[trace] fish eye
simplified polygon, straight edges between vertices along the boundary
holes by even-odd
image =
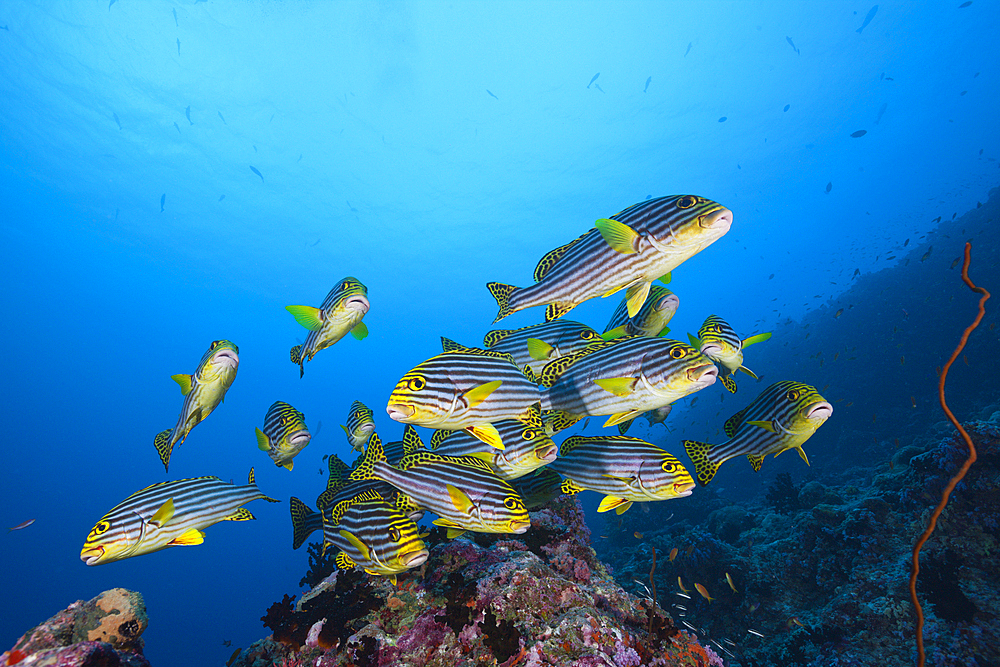
[[[522,433],[522,439],[526,441],[533,440],[536,436],[536,432],[532,429],[525,429]]]
[[[677,200],[676,206],[681,209],[688,209],[696,205],[697,201],[696,197],[688,195],[689,196],[684,196]]]
[[[102,534],[107,531],[110,527],[110,523],[106,521],[100,521],[94,528],[94,533],[98,535]]]
[[[394,542],[398,542],[401,536],[400,531],[394,526],[389,529],[389,536],[390,540]]]
[[[670,349],[669,353],[671,358],[675,359],[679,359],[683,358],[686,354],[686,350],[681,347],[677,346]]]
[[[421,376],[416,376],[411,378],[407,382],[407,388],[412,391],[420,391],[424,389],[426,385],[426,380]]]
[[[580,338],[586,340],[592,339],[598,336],[595,331],[582,331],[580,334]]]
[[[512,496],[509,496],[504,499],[504,504],[507,509],[512,510],[523,510],[524,508],[523,504],[520,498]]]
[[[674,473],[677,469],[677,465],[674,463],[668,461],[663,463],[661,467],[662,467],[663,471],[669,474]]]
[[[791,390],[786,393],[786,399],[789,401],[794,401],[798,399],[801,393],[797,390]]]
[[[221,341],[222,340],[217,340],[212,342],[210,346],[210,350],[213,350],[220,345]]]
[[[342,284],[341,289],[343,290],[347,290],[351,285],[351,283],[347,281],[346,281]]]

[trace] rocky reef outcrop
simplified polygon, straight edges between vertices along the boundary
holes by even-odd
[[[149,662],[142,656],[143,642],[141,636],[148,624],[144,601],[139,593],[120,588],[116,588],[104,592],[91,600],[74,602],[51,618],[26,632],[15,644],[11,650],[0,655],[0,664],[9,665],[22,664],[36,666],[81,667],[149,667]]]

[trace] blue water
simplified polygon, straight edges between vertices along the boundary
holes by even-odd
[[[671,328],[691,332],[713,311],[747,334],[802,317],[846,289],[856,268],[870,274],[902,240],[932,231],[936,215],[971,209],[997,184],[1000,4],[881,2],[871,24],[857,32],[873,3],[410,3],[86,1],[6,2],[0,11],[0,166],[3,380],[2,527],[35,518],[34,526],[4,535],[0,649],[71,602],[119,585],[143,593],[150,616],[146,653],[153,664],[221,664],[235,648],[267,634],[258,620],[270,603],[295,590],[307,566],[306,550],[292,552],[287,504],[250,503],[258,521],[211,526],[203,546],[173,549],[89,569],[78,558],[84,536],[105,512],[135,490],[166,479],[211,475],[243,482],[251,466],[269,496],[313,500],[324,486],[322,455],[353,459],[339,426],[355,398],[374,408],[380,433],[393,440],[401,430],[382,410],[394,383],[410,367],[439,351],[439,336],[478,345],[497,311],[486,281],[527,285],[537,259],[605,217],[652,195],[695,193],[718,201],[734,211],[732,232],[673,273],[681,306]],[[151,444],[155,433],[174,425],[182,399],[170,375],[191,372],[212,339],[229,338],[240,347],[240,371],[225,401],[174,453],[168,478]],[[369,289],[368,339],[345,339],[308,363],[302,380],[287,351],[306,336],[283,306],[320,303],[335,281],[351,274]],[[256,448],[254,431],[275,399],[303,410],[315,436],[288,473]],[[618,297],[585,303],[570,316],[602,330]],[[506,329],[541,321],[540,308],[505,319]]]

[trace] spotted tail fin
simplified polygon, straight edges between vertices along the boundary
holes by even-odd
[[[321,515],[313,511],[302,501],[295,497],[290,497],[290,511],[293,530],[293,549],[298,549],[315,530],[322,527],[322,520]]]
[[[695,466],[697,479],[702,486],[706,486],[716,474],[720,464],[711,460],[709,455],[712,444],[696,441],[684,440],[683,445],[686,452],[693,462]]]
[[[495,323],[512,313],[509,302],[511,297],[519,288],[502,283],[490,282],[487,287],[491,294],[496,299],[498,306],[498,313],[493,323]]]
[[[165,472],[169,472],[169,465],[173,444],[171,437],[173,429],[168,429],[156,435],[154,439],[154,445],[165,468]]]

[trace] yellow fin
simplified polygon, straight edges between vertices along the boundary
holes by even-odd
[[[762,342],[770,339],[772,335],[769,331],[768,333],[757,334],[747,338],[742,341],[742,347],[744,348],[755,343]]]
[[[300,305],[292,305],[286,306],[286,310],[288,310],[299,324],[308,330],[313,331],[319,331],[323,325],[321,309],[313,307]]]
[[[738,370],[742,371],[750,376],[755,379],[759,379],[757,375],[752,371],[744,366],[741,366]]]
[[[447,484],[446,486],[453,505],[463,516],[467,516],[471,515],[471,510],[474,506],[474,504],[468,495],[453,485]]]
[[[532,359],[540,361],[550,358],[554,348],[546,342],[536,338],[528,338],[526,342],[528,352]]]
[[[199,545],[204,542],[204,533],[196,528],[192,528],[170,541],[167,545],[174,546],[188,546]]]
[[[502,385],[502,380],[496,380],[485,383],[467,391],[463,396],[470,408],[476,407],[484,401],[491,394]]]
[[[339,570],[348,570],[357,566],[352,559],[345,553],[341,550],[335,557],[334,561]]]
[[[616,514],[619,515],[623,514],[626,511],[633,505],[632,500],[622,504],[618,506],[615,510]]]
[[[368,336],[368,330],[366,326],[363,322],[359,322],[351,331],[353,337],[358,340],[362,340]]]
[[[179,385],[183,395],[187,395],[192,390],[193,379],[192,375],[188,374],[177,374],[170,377]]]
[[[293,470],[293,465],[294,465],[292,461],[288,461],[287,463],[279,464],[280,467],[284,467],[286,469],[290,471]]]
[[[631,504],[631,502],[623,498],[609,495],[607,495],[602,500],[598,507],[597,511],[600,513],[615,509],[624,504]]]
[[[606,341],[614,340],[621,337],[627,335],[627,325],[622,325],[612,329],[602,334],[601,333],[601,338]]]
[[[807,457],[804,451],[801,446],[799,446],[795,448],[798,452],[800,456],[807,465],[807,466],[810,465]]]
[[[668,273],[660,277],[658,280],[664,285],[670,284],[672,277],[670,272],[668,272]]]
[[[341,529],[338,533],[360,552],[365,559],[371,561],[369,548],[355,536],[348,531]]]
[[[147,523],[156,528],[160,528],[168,522],[169,522],[174,514],[175,510],[173,499],[169,498],[157,511],[150,519]]]
[[[620,377],[618,378],[610,378],[594,380],[594,383],[606,391],[620,397],[627,396],[634,392],[635,378],[629,377]]]
[[[748,460],[752,467],[755,472],[759,472],[761,468],[762,463],[764,456],[762,455],[748,455]]]
[[[626,294],[628,313],[629,317],[634,317],[642,307],[650,291],[651,283],[646,281],[642,281],[631,286],[627,289]]]
[[[702,344],[700,339],[692,334],[688,333],[689,342],[694,349],[700,350]]]
[[[258,428],[255,429],[258,448],[263,451],[270,451],[270,442],[267,436]]]
[[[657,334],[656,338],[657,337],[664,337],[668,334],[669,334],[671,330],[670,327],[666,326]]]
[[[499,450],[504,450],[505,446],[500,435],[495,426],[489,423],[485,423],[468,427],[466,431],[483,442]]]
[[[238,508],[234,513],[224,518],[223,520],[240,521],[244,521],[253,520],[257,519],[249,511],[244,508]]]
[[[776,433],[777,432],[772,422],[764,420],[754,420],[745,422],[747,424],[759,427],[772,433]]]
[[[605,218],[596,221],[595,226],[609,246],[619,253],[626,254],[633,254],[637,252],[636,246],[639,235],[629,226],[619,221]]]
[[[397,586],[397,578],[395,574],[392,574],[387,577],[393,586]]]
[[[641,413],[636,410],[626,412],[613,414],[609,418],[603,425],[603,427],[613,426],[628,420],[633,419]]]
[[[698,482],[703,486],[707,485],[715,475],[718,469],[720,464],[713,461],[710,457],[711,444],[698,441],[684,440],[682,443],[686,453],[695,465]]]
[[[449,539],[454,539],[462,535],[467,531],[463,529],[457,528],[447,528],[446,533],[446,537]]]

